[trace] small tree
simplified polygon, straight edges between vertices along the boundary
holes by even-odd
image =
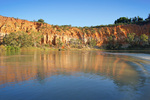
[[[35,48],[38,44],[40,44],[42,36],[42,34],[38,32],[31,32],[30,36],[32,37],[32,41]]]
[[[138,16],[138,22],[143,21],[143,18],[142,18]]]
[[[126,17],[120,17],[119,19],[115,20],[114,24],[115,22],[115,24],[124,23],[130,23],[131,21],[131,19],[129,19]]]
[[[130,33],[128,34],[127,35],[127,42],[131,44],[134,42],[135,34],[136,33]]]
[[[43,23],[45,23],[43,19],[39,19],[38,22]]]
[[[144,20],[149,21],[150,21],[150,14],[147,16],[149,17]]]
[[[18,39],[17,40],[19,41],[17,41],[19,45],[17,46],[22,47],[28,47],[33,45],[32,38],[32,37],[27,34],[29,33],[22,32],[18,32]]]
[[[148,45],[148,36],[146,34],[142,34],[140,37],[141,42],[143,46]]]
[[[135,17],[133,18],[132,19],[133,24],[134,23],[138,21],[138,19],[139,18]]]
[[[116,50],[121,48],[122,44],[118,44],[120,43],[116,40],[115,34],[114,36],[113,34],[108,37],[108,42],[106,46],[106,49]]]

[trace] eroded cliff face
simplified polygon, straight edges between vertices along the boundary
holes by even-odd
[[[93,28],[81,28],[66,26],[61,27],[57,26],[50,25],[45,23],[32,22],[25,20],[17,19],[9,17],[0,16],[0,39],[2,39],[5,35],[10,33],[12,32],[23,31],[29,33],[33,31],[36,32],[41,32],[39,33],[43,34],[43,38],[41,39],[41,43],[44,44],[51,44],[55,45],[57,44],[56,40],[59,39],[64,43],[66,44],[69,43],[70,39],[81,39],[84,43],[88,43],[88,42],[91,38],[96,39],[98,47],[105,43],[107,42],[109,36],[113,34],[114,34],[115,38],[121,42],[124,42],[126,37],[128,33],[136,33],[137,35],[146,34],[150,34],[150,22],[149,24],[141,25],[132,24],[126,25],[111,26],[107,27]]]

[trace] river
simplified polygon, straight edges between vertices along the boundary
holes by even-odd
[[[143,52],[120,52],[114,51],[116,52],[104,51],[51,51],[47,52],[37,51],[22,51],[15,53],[0,53],[0,100],[150,100],[150,54]]]

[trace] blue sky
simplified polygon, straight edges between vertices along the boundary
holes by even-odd
[[[113,24],[115,20],[119,18],[120,17],[129,17],[139,16],[143,18],[147,18],[149,13],[150,13],[150,0],[0,0],[0,15],[5,16],[17,18],[24,19],[31,21],[40,19],[40,18],[44,19],[47,23],[55,25],[63,25],[82,26],[93,26],[100,25]]]

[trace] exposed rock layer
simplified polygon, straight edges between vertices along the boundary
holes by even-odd
[[[149,24],[141,25],[132,24],[126,25],[111,26],[107,27],[93,28],[87,28],[89,29],[84,28],[70,27],[68,26],[64,27],[54,26],[44,23],[46,24],[36,22],[32,22],[25,20],[17,19],[9,17],[0,16],[0,34],[1,38],[5,35],[10,33],[12,32],[23,31],[29,33],[32,31],[37,32],[41,32],[39,33],[43,34],[43,38],[41,42],[45,44],[54,44],[55,46],[57,38],[59,38],[63,43],[67,43],[69,42],[71,38],[84,40],[82,41],[87,42],[88,42],[89,39],[93,38],[97,40],[97,45],[101,45],[107,41],[108,37],[113,34],[117,37],[115,38],[121,41],[124,41],[128,33],[136,33],[137,35],[146,34],[150,34],[150,22]]]

